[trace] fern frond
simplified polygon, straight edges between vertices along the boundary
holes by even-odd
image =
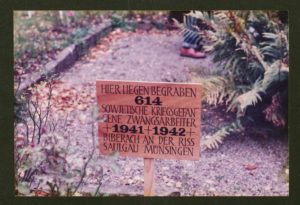
[[[228,107],[227,111],[232,110],[233,110],[236,108],[242,112],[244,112],[247,107],[251,105],[253,105],[253,106],[259,102],[257,101],[261,101],[262,99],[260,95],[260,92],[265,92],[265,91],[262,86],[262,81],[261,81],[258,79],[254,84],[252,88],[246,92],[240,95],[232,101],[232,102]]]
[[[211,136],[207,136],[207,139],[204,140],[203,145],[208,148],[211,149],[218,148],[221,143],[223,142],[223,138],[224,138],[230,133],[224,128],[223,128],[219,130]]]
[[[223,142],[224,138],[232,133],[240,132],[244,130],[244,128],[241,123],[239,118],[237,120],[226,126],[220,129],[212,135],[210,136],[206,136],[206,139],[204,139],[203,144],[205,147],[211,149],[218,148],[221,143]]]
[[[264,78],[262,82],[262,85],[264,89],[267,89],[270,84],[275,81],[278,81],[279,79],[279,74],[281,66],[281,61],[279,60],[275,61],[270,67],[272,69],[265,71],[264,76]]]
[[[198,20],[193,17],[188,15],[184,15],[183,22],[184,23],[180,23],[175,19],[173,19],[174,22],[176,26],[180,28],[180,32],[179,33],[184,36],[187,42],[196,42],[200,40],[201,36],[200,34],[201,34],[200,30],[196,27],[194,26],[196,25],[195,21]]]
[[[281,59],[288,55],[288,43],[287,34],[281,31],[282,32],[274,33],[263,33],[263,37],[267,39],[267,41],[260,44],[261,46],[262,51],[263,49],[264,54],[269,56],[276,60],[279,59]]]
[[[220,76],[204,77],[197,76],[192,78],[192,82],[201,84],[204,91],[203,100],[207,102],[207,103],[211,105],[215,105],[224,103],[228,104],[233,98],[237,93],[232,86],[232,84],[226,79]]]

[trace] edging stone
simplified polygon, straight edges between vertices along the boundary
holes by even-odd
[[[98,40],[114,29],[110,21],[104,21],[92,31],[92,33],[82,38],[76,43],[69,46],[65,48],[57,55],[56,60],[51,61],[46,64],[43,72],[36,72],[29,74],[21,84],[19,89],[22,90],[26,89],[32,85],[46,79],[46,78],[67,70],[82,56],[84,55],[86,50],[93,46],[97,44]]]

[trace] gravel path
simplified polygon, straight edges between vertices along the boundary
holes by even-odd
[[[288,184],[282,175],[283,170],[288,154],[288,144],[287,139],[261,139],[242,135],[227,137],[218,150],[203,150],[199,161],[155,160],[155,189],[156,195],[163,196],[168,195],[172,192],[180,192],[181,195],[212,196],[259,196],[288,195]],[[95,96],[95,81],[100,79],[119,80],[150,81],[158,82],[169,81],[184,82],[188,80],[187,71],[189,67],[203,69],[203,72],[211,72],[215,65],[211,62],[211,58],[201,59],[192,59],[179,56],[180,36],[173,33],[164,33],[160,34],[134,34],[113,42],[107,52],[93,50],[91,58],[79,61],[69,70],[60,76],[60,80],[67,86],[71,86],[80,91],[85,90]],[[123,193],[133,195],[143,195],[143,158],[107,157],[100,156],[98,149],[93,159],[94,166],[104,166],[104,175],[100,192],[109,193]],[[90,140],[81,140],[90,134],[90,123],[76,124],[80,121],[74,116],[74,123],[70,125],[72,146],[79,150],[78,158],[87,155],[91,146]],[[86,185],[82,191],[96,190],[97,183],[95,180],[87,178]],[[224,114],[208,107],[213,114],[224,118]],[[74,114],[88,115],[88,111],[78,111]],[[96,105],[95,97],[89,107]],[[94,167],[88,167],[88,173],[93,171]]]

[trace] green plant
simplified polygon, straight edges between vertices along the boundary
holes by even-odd
[[[181,28],[182,32],[190,38],[202,38],[204,43],[204,49],[214,55],[214,61],[219,63],[223,70],[223,75],[204,79],[200,77],[194,77],[193,81],[203,83],[205,94],[204,100],[211,104],[223,104],[227,105],[227,110],[236,113],[236,120],[242,125],[235,128],[222,128],[211,136],[206,143],[208,148],[216,147],[228,133],[239,131],[240,127],[255,126],[256,131],[268,130],[269,122],[278,127],[285,127],[287,119],[287,83],[289,70],[288,67],[288,26],[281,16],[287,13],[263,11],[213,11],[210,16],[207,12],[194,11],[184,16],[184,24],[178,24]],[[190,30],[193,19],[198,19],[210,29],[200,29],[194,26]]]
[[[131,31],[135,30],[136,26],[136,23],[134,22],[130,22],[132,23],[127,22],[124,16],[119,15],[116,13],[111,16],[112,24],[112,26],[115,28],[120,28],[126,31]]]

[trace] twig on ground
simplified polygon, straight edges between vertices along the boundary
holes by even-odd
[[[95,150],[95,138],[94,127],[95,129],[94,121],[92,121],[92,132],[91,132],[93,147],[91,154],[90,154],[88,159],[87,160],[84,164],[82,173],[81,177],[78,183],[73,192],[74,195],[76,193],[83,182],[84,179],[86,175],[86,171],[87,167],[91,160],[94,154]]]

